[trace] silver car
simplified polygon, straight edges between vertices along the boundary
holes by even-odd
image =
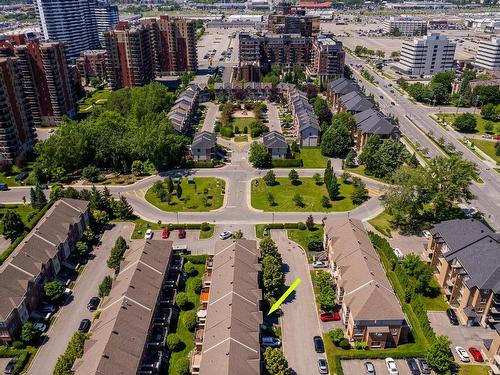
[[[327,359],[321,358],[318,359],[318,363],[319,373],[322,374],[327,374],[329,373],[328,369],[328,365],[326,360]]]

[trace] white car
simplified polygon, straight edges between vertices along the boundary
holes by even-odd
[[[390,375],[399,375],[399,373],[395,362],[394,359],[390,358],[386,358],[385,361],[388,371]]]
[[[458,356],[462,362],[470,362],[470,358],[467,352],[463,347],[459,346],[455,347],[455,349]]]
[[[431,235],[430,231],[426,230],[425,229],[422,233],[426,239],[428,239],[432,236]]]
[[[399,262],[402,262],[404,258],[404,254],[402,252],[399,248],[393,248],[393,251],[397,258]]]
[[[322,268],[326,267],[326,263],[322,261],[314,261],[312,264],[313,268]]]
[[[220,233],[219,237],[222,241],[223,240],[230,238],[232,236],[232,232],[228,231],[222,231],[224,232]]]
[[[147,229],[145,235],[144,239],[145,238],[147,240],[149,240],[153,238],[153,233],[152,229]]]
[[[34,325],[36,329],[37,329],[42,332],[45,332],[47,328],[47,326],[43,323],[35,323]]]

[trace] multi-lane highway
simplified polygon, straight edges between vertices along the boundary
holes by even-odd
[[[429,116],[433,112],[437,112],[428,107],[414,103],[400,93],[392,86],[396,83],[377,74],[361,60],[348,56],[345,61],[353,66],[357,64],[363,64],[375,78],[378,84],[374,85],[364,79],[356,69],[352,69],[355,77],[365,89],[367,94],[373,94],[381,109],[386,115],[393,114],[398,117],[402,132],[414,143],[418,143],[424,148],[428,148],[428,156],[433,157],[444,154],[426,135],[429,131],[433,132],[436,139],[443,137],[447,143],[453,144],[457,151],[462,152],[464,158],[473,162],[478,166],[479,174],[484,183],[474,183],[471,189],[478,199],[471,201],[471,205],[483,213],[491,225],[498,229],[500,228],[500,174],[495,171],[489,161],[483,161],[459,141],[460,135],[454,131],[447,131],[435,123]],[[444,108],[440,111],[450,111],[455,112],[455,108]]]

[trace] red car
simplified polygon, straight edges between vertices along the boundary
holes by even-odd
[[[320,315],[320,320],[324,322],[332,321],[336,321],[340,320],[340,314],[337,312],[331,312],[327,313],[324,313]]]
[[[169,237],[169,233],[170,234],[168,229],[166,228],[165,227],[162,231],[162,239],[166,239]]]
[[[469,350],[470,353],[476,362],[484,362],[484,360],[482,356],[480,351],[477,349],[473,347],[470,347]]]
[[[186,233],[185,229],[181,229],[183,228],[179,229],[178,234],[178,238],[180,239],[184,239],[186,237]]]

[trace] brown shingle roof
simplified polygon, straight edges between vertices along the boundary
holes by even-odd
[[[91,328],[92,338],[85,343],[84,356],[75,362],[73,369],[78,375],[103,374],[131,374],[136,372],[140,364],[146,342],[149,329],[164,278],[169,264],[172,251],[172,242],[163,240],[143,240],[137,245],[127,251],[124,260],[121,264],[121,271],[114,282],[110,295],[101,306],[101,315]]]
[[[335,263],[340,273],[340,285],[344,290],[344,304],[349,307],[354,320],[403,320],[404,316],[397,298],[381,264],[379,258],[361,221],[356,219],[336,218],[329,218],[325,223],[325,232],[332,247],[331,261]]]
[[[260,359],[259,326],[262,321],[262,314],[259,310],[259,303],[261,299],[261,292],[258,285],[258,273],[260,266],[257,259],[259,254],[256,241],[246,240],[236,240],[231,243],[225,242],[217,243],[214,257],[209,302],[208,306],[200,368],[200,375],[255,375],[260,374]]]

